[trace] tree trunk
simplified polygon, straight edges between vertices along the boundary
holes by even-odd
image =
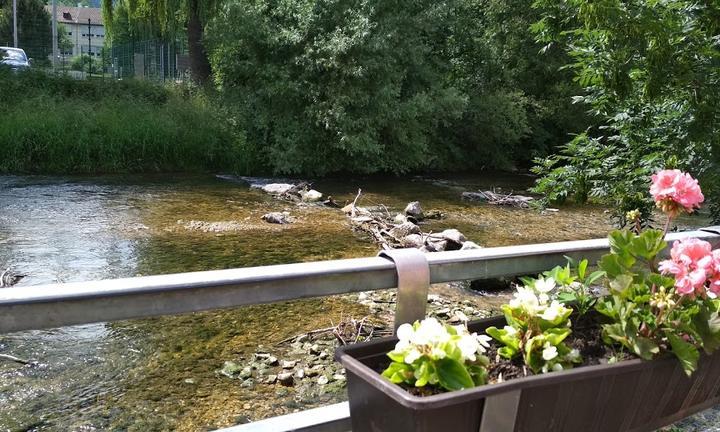
[[[189,56],[190,66],[192,78],[199,83],[206,83],[211,73],[211,69],[207,55],[204,48],[202,40],[203,36],[203,26],[200,17],[198,4],[200,0],[188,0],[188,15],[187,32]]]

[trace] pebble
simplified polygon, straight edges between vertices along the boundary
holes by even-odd
[[[280,364],[282,369],[293,369],[297,365],[297,361],[295,360],[283,360]]]
[[[291,372],[285,372],[277,375],[277,378],[280,383],[285,386],[292,386],[294,383],[293,373]]]
[[[321,351],[319,345],[316,343],[311,346],[309,350],[311,354],[319,354]]]
[[[274,384],[277,380],[277,375],[271,374],[272,375],[268,375],[265,379],[265,383],[268,384]]]
[[[346,377],[344,375],[340,374],[336,374],[332,376],[333,379],[337,381],[345,381],[346,379]]]
[[[320,385],[325,385],[329,383],[329,379],[327,376],[323,375],[317,379],[317,383]]]

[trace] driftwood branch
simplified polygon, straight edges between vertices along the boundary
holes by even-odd
[[[287,338],[277,343],[279,345],[303,338],[308,338],[321,335],[332,335],[342,345],[346,345],[349,343],[355,343],[369,339],[376,333],[384,335],[389,334],[385,328],[374,324],[368,321],[368,317],[364,317],[360,320],[352,319],[342,320],[336,325],[334,324],[330,327],[314,330]]]
[[[14,362],[19,363],[25,365],[33,364],[33,362],[31,361],[16,357],[11,355],[5,354],[0,354],[0,360],[5,360]]]

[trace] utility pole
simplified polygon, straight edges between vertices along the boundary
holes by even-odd
[[[18,39],[17,18],[17,0],[13,0],[13,6],[12,4],[13,12],[13,29],[14,47],[18,48]]]
[[[52,54],[53,58],[52,63],[54,69],[56,68],[59,57],[58,46],[58,40],[57,17],[57,9],[56,0],[52,0]]]
[[[91,78],[92,74],[92,61],[91,40],[91,20],[92,19],[88,18],[88,59],[89,75]]]

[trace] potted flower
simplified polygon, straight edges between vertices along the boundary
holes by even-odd
[[[677,170],[663,170],[653,176],[650,191],[660,209],[668,215],[664,230],[641,229],[638,211],[627,215],[636,224],[633,230],[614,231],[609,235],[610,253],[602,257],[595,272],[589,271],[587,259],[552,269],[534,279],[525,279],[500,316],[459,326],[449,326],[432,319],[400,326],[395,337],[339,348],[337,358],[348,370],[348,391],[354,432],[371,431],[650,431],[720,402],[720,354],[713,354],[720,345],[720,250],[713,251],[709,243],[694,238],[673,243],[669,259],[658,259],[667,246],[664,238],[672,219],[681,212],[692,212],[704,200],[696,179]],[[591,295],[591,288],[602,284],[602,295]]]

